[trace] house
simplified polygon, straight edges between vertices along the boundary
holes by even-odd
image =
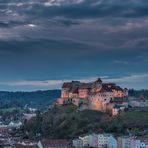
[[[79,140],[80,138],[83,142],[83,146],[85,147],[89,146],[89,138],[88,140],[89,136],[87,135],[83,137],[79,137]]]
[[[29,120],[33,118],[34,117],[36,117],[36,114],[34,113],[25,113],[23,114],[24,116],[23,115],[24,120]]]
[[[77,148],[87,147],[94,148],[118,148],[118,144],[116,138],[111,134],[89,134],[91,135],[82,136],[84,137],[79,137],[79,139],[73,140],[73,146],[75,146]]]
[[[89,147],[97,148],[98,146],[98,136],[95,134],[90,134],[92,135],[87,135],[83,137],[79,137],[79,139],[73,140],[73,146],[77,147],[75,148]]]
[[[128,136],[123,136],[122,139],[122,148],[130,148],[130,137]]]
[[[111,134],[109,138],[108,137],[107,148],[118,148],[117,141]]]
[[[141,137],[137,138],[140,140],[140,148],[148,148],[148,136],[143,136],[145,137]]]
[[[54,140],[48,139],[44,139],[38,142],[38,147],[41,148],[68,148],[68,144],[67,140]]]
[[[80,139],[76,139],[72,141],[72,145],[76,148],[82,148],[83,146],[83,141]]]
[[[29,143],[31,144],[27,143],[29,144],[23,143],[18,143],[14,145],[14,148],[38,148],[37,144],[33,144]]]
[[[135,137],[131,137],[130,142],[130,147],[133,148],[140,148],[141,144],[141,141]]]
[[[12,121],[9,123],[9,127],[12,128],[16,128],[17,129],[21,127],[22,126],[22,122],[20,121]]]
[[[9,130],[10,130],[8,126],[4,125],[1,125],[0,128],[0,138],[10,137],[9,136]]]
[[[120,136],[122,137],[118,137],[117,144],[118,142],[118,148],[148,148],[148,137],[142,137],[128,136]]]
[[[98,147],[107,147],[108,141],[111,135],[109,134],[98,134]]]
[[[11,139],[9,138],[0,138],[0,147],[3,148],[12,148],[12,146]]]
[[[133,99],[135,100],[129,100],[129,105],[132,107],[140,107],[141,108],[148,107],[148,100],[142,99],[144,100],[137,99]]]

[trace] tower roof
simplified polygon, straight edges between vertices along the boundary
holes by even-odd
[[[99,78],[94,82],[97,82],[102,83],[102,82],[101,78]]]

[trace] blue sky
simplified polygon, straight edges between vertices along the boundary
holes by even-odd
[[[104,81],[108,81],[115,82],[124,87],[139,89],[148,89],[148,23],[148,0],[64,0],[2,0],[0,3],[0,90],[12,90],[10,91],[24,90],[28,91],[42,89],[51,89],[60,88],[63,82],[72,80],[93,81],[98,77],[102,77]]]

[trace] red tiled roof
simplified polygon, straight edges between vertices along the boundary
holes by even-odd
[[[20,144],[16,144],[15,143],[14,148],[38,148],[37,144],[35,145],[26,145]]]
[[[41,143],[43,147],[44,148],[50,147],[51,148],[56,148],[60,147],[60,148],[69,146],[68,145],[68,144],[67,140],[53,140],[43,139],[45,140],[41,140]]]

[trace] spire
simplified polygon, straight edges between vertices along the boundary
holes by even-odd
[[[101,83],[102,83],[102,82],[101,78],[99,78],[94,82]]]

